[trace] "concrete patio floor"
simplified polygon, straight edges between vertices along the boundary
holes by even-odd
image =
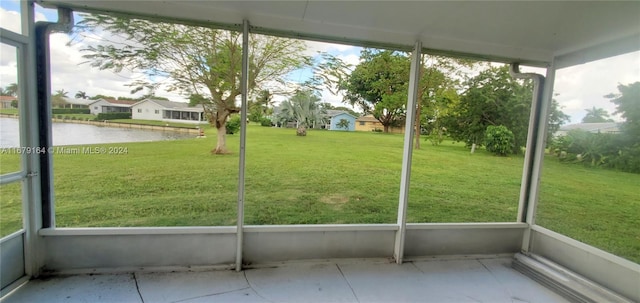
[[[511,268],[511,258],[491,258],[487,259],[438,259],[408,262],[400,265],[381,260],[335,260],[323,262],[291,262],[237,272],[228,270],[179,272],[140,272],[124,274],[105,274],[58,276],[49,278],[32,280],[1,301],[6,303],[21,302],[142,302],[146,303],[179,302],[411,302],[545,302],[569,302],[562,297]]]

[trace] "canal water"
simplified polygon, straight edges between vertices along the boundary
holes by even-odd
[[[151,141],[173,140],[178,139],[193,137],[193,134],[147,130],[106,127],[93,125],[70,123],[54,123],[52,124],[53,146],[70,145],[78,145],[108,143],[142,142]],[[0,147],[19,147],[19,120],[14,118],[0,118]]]

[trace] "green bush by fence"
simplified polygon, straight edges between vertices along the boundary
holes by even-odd
[[[86,108],[56,108],[52,109],[52,114],[56,115],[59,114],[90,114],[90,109]]]
[[[125,119],[131,119],[131,113],[99,113],[95,119],[96,120],[101,121],[106,120]]]

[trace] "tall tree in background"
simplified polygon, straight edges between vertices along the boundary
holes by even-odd
[[[452,137],[456,140],[465,142],[467,146],[482,145],[487,127],[491,125],[495,126],[504,125],[514,134],[515,139],[513,152],[517,153],[521,147],[525,144],[531,98],[531,86],[528,82],[523,85],[518,80],[511,78],[507,65],[502,67],[492,67],[481,72],[466,82],[467,90],[462,96],[459,102],[447,118],[447,127]]]
[[[144,20],[102,15],[84,15],[77,28],[78,33],[90,32],[99,33],[106,30],[119,40],[116,44],[106,40],[103,44],[86,47],[84,57],[90,60],[92,66],[119,72],[126,68],[133,71],[144,71],[150,78],[157,77],[164,77],[170,80],[170,88],[181,92],[187,96],[197,94],[203,97],[202,104],[211,125],[217,128],[217,143],[212,153],[220,154],[227,153],[226,142],[226,125],[229,115],[240,111],[237,101],[241,93],[242,33],[176,24],[157,23]],[[306,47],[303,41],[257,35],[251,35],[249,48],[249,87],[250,91],[283,82],[282,76],[309,63],[310,59],[302,54]],[[144,80],[130,83],[138,88],[158,84],[151,81]]]
[[[546,141],[547,147],[552,143],[554,139],[554,135],[560,128],[564,124],[570,121],[570,116],[561,111],[561,107],[556,99],[552,99],[551,110],[549,115],[547,132]]]
[[[613,120],[609,118],[609,114],[605,109],[601,108],[597,108],[593,105],[592,109],[585,109],[587,113],[583,119],[582,118],[582,123],[596,123],[609,122],[613,122]]]
[[[420,149],[420,136],[423,130],[427,133],[429,139],[434,145],[438,145],[444,138],[444,126],[441,119],[448,114],[450,108],[459,98],[457,92],[461,84],[459,79],[463,78],[462,68],[472,68],[475,63],[469,60],[459,59],[433,55],[423,54],[421,57],[422,65],[416,112],[416,120],[414,124],[415,134],[415,138],[414,149]]]
[[[8,85],[4,88],[5,89],[0,88],[0,95],[5,96],[10,96],[17,97],[18,91],[18,87],[17,83],[12,83]]]
[[[70,92],[63,90],[65,89],[59,89],[61,90],[56,90],[55,94],[54,95],[54,96],[66,98],[68,97],[68,93]]]
[[[450,134],[456,141],[464,141],[468,146],[477,145],[482,145],[486,130],[488,126],[496,126],[503,125],[514,134],[514,142],[512,153],[518,154],[526,144],[533,85],[530,81],[523,81],[512,78],[509,73],[509,67],[505,65],[500,67],[492,67],[483,71],[466,82],[467,89],[462,95],[460,101],[454,107],[446,119],[446,124]],[[557,102],[553,102],[551,110],[549,125],[561,125],[568,117],[557,108]]]
[[[386,50],[362,49],[360,56],[360,63],[354,68],[340,59],[328,54],[323,54],[324,61],[316,69],[316,79],[323,84],[334,94],[343,93],[343,102],[359,107],[365,115],[371,114],[382,124],[385,132],[389,132],[390,127],[397,125],[403,120],[406,114],[406,106],[408,87],[410,60],[404,53]]]
[[[279,106],[279,118],[281,122],[285,123],[288,121],[296,121],[297,135],[302,136],[306,136],[306,129],[309,127],[313,127],[318,124],[323,122],[323,114],[327,114],[322,108],[320,102],[320,97],[313,90],[307,89],[296,91],[298,92],[288,100],[282,102]]]
[[[85,93],[87,92],[82,91],[78,91],[75,95],[75,98],[80,99],[87,99],[88,97],[89,96]]]
[[[272,99],[273,95],[269,92],[271,91],[265,89],[260,91],[252,102],[250,99],[248,102],[248,120],[255,122],[259,122],[268,115],[270,115],[272,111],[273,103]]]
[[[51,97],[52,106],[55,107],[61,108],[66,107],[67,103],[65,99],[68,98],[68,93],[70,92],[63,90],[65,89],[59,89],[61,90],[56,90],[54,94]]]
[[[605,97],[615,104],[617,109],[615,114],[620,114],[625,120],[622,126],[623,133],[629,137],[631,141],[640,146],[640,82],[635,82],[627,85],[620,84],[618,87],[619,93],[606,95]]]

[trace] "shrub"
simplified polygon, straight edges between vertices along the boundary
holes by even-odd
[[[90,114],[90,110],[87,108],[88,109],[69,108],[56,108],[52,109],[52,114]]]
[[[513,133],[506,127],[502,125],[498,126],[491,126],[487,127],[485,134],[485,141],[486,149],[490,152],[496,155],[505,156],[513,151],[515,137]]]
[[[635,145],[622,148],[618,153],[616,157],[611,160],[610,167],[623,171],[633,173],[640,173],[640,143],[635,144]]]
[[[131,119],[131,113],[99,113],[95,119],[95,120],[100,121],[106,120],[123,119]]]
[[[235,115],[228,120],[226,126],[226,134],[232,134],[237,133],[240,129],[240,117],[237,115]]]
[[[63,119],[63,116],[59,114],[55,117],[58,119]]]
[[[260,119],[260,125],[265,127],[269,127],[273,126],[273,125],[270,119],[264,117]]]

